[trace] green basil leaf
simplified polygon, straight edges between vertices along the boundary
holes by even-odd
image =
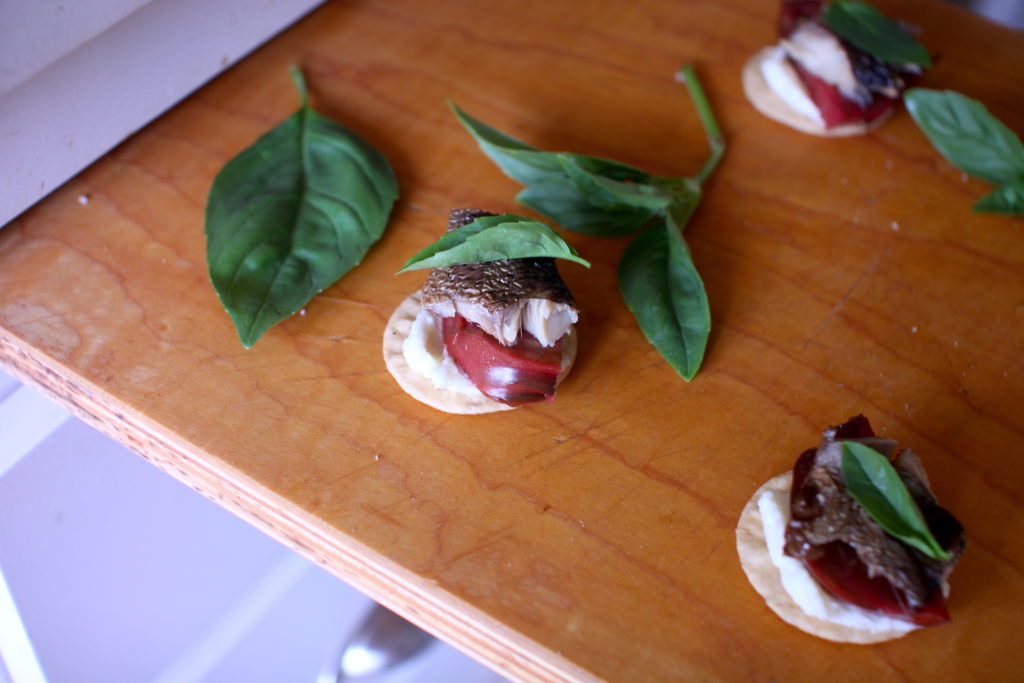
[[[610,182],[623,181],[646,182],[653,177],[640,170],[618,162],[585,155],[541,151],[490,126],[464,112],[455,103],[449,103],[458,120],[475,139],[483,152],[508,176],[528,186],[516,198],[520,203],[539,212],[568,229],[586,234],[613,236],[634,232],[647,222],[650,217],[649,212],[640,212],[628,208],[608,212],[594,205],[569,181],[562,165],[569,162],[582,173],[605,176]]]
[[[584,234],[605,237],[614,237],[630,234],[637,231],[650,221],[652,215],[649,211],[633,209],[614,211],[601,209],[591,204],[569,180],[563,177],[559,177],[527,187],[517,195],[516,200],[521,204],[535,210],[551,219],[565,229]]]
[[[507,259],[544,257],[559,258],[574,261],[589,268],[591,264],[580,257],[574,248],[569,245],[549,226],[540,222],[508,214],[497,216],[485,216],[444,235],[435,243],[413,256],[399,272],[418,269],[450,266],[459,264],[480,263]]]
[[[702,362],[711,326],[709,305],[704,287],[679,228],[670,215],[656,226],[638,236],[626,249],[618,268],[619,286],[628,307],[633,312],[644,335],[674,369],[687,381],[694,377]]]
[[[992,192],[978,201],[971,209],[977,212],[989,212],[1013,215],[1024,215],[1024,180],[1018,180],[998,187]]]
[[[825,5],[822,16],[825,24],[836,34],[870,54],[889,63],[898,64],[909,63],[931,68],[932,64],[928,51],[896,22],[886,17],[869,4],[852,0],[833,0]]]
[[[885,456],[859,442],[843,441],[841,467],[846,490],[888,534],[916,548],[926,555],[935,559],[948,559],[949,555],[939,544],[929,529],[919,509],[898,474]]]
[[[208,268],[214,288],[233,321],[243,345],[250,348],[267,329],[301,309],[313,297],[358,264],[383,231],[399,189],[389,161],[355,133],[313,111],[307,104],[304,81],[297,69],[292,72],[301,98],[301,109],[228,162],[214,179],[208,199],[205,220]]]
[[[636,209],[646,211],[651,214],[665,210],[673,198],[656,185],[639,182],[615,180],[586,170],[577,158],[560,153],[558,159],[567,178],[594,207],[602,210],[615,212]]]
[[[505,134],[465,113],[452,102],[448,103],[462,125],[476,140],[481,149],[505,174],[521,183],[528,185],[563,176],[556,154],[542,151]]]
[[[1011,183],[1024,179],[1024,145],[1019,137],[990,113],[983,104],[956,92],[914,88],[906,92],[904,98],[910,114],[932,144],[950,163],[971,175],[995,183]]]
[[[526,186],[564,176],[559,159],[560,153],[540,150],[506,134],[471,116],[450,101],[450,107],[462,125],[475,139],[483,152],[502,169],[505,174]],[[616,161],[578,154],[565,154],[588,172],[600,174],[616,180],[647,181],[651,176],[643,171]]]

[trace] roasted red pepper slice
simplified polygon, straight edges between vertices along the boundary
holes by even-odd
[[[795,60],[790,60],[810,97],[818,109],[827,129],[844,123],[863,122],[869,123],[896,105],[897,101],[876,94],[868,107],[864,110],[855,102],[844,97],[838,88],[811,73]]]
[[[842,600],[864,609],[923,626],[939,625],[950,620],[941,590],[936,587],[926,604],[915,609],[908,604],[902,592],[894,587],[883,577],[869,577],[866,567],[849,545],[840,540],[819,547],[820,556],[814,559],[804,558],[804,565],[823,587]]]
[[[442,331],[446,348],[456,364],[481,392],[494,400],[514,406],[544,400],[552,400],[561,370],[562,352],[562,341],[558,340],[552,347],[545,347],[532,335],[523,331],[513,346],[505,346],[477,325],[459,315],[442,319]]]
[[[868,420],[864,415],[860,414],[851,418],[842,424],[835,426],[835,439],[845,440],[875,437],[875,433]]]

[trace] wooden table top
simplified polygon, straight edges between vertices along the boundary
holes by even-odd
[[[747,56],[773,40],[774,1],[498,2],[330,2],[225,73],[0,231],[0,361],[148,459],[380,601],[514,678],[643,681],[683,679],[996,679],[1020,676],[1019,648],[1024,626],[1024,375],[1024,221],[968,211],[989,186],[962,176],[933,150],[904,111],[863,139],[826,140],[800,135],[758,115],[741,95],[740,69]],[[554,402],[502,414],[462,417],[437,413],[404,395],[385,370],[380,349],[383,326],[394,307],[423,281],[423,272],[393,275],[409,256],[439,235],[451,206],[529,213],[512,200],[519,188],[485,158],[445,105],[448,98],[487,122],[541,147],[612,157],[660,174],[693,175],[708,153],[695,112],[673,73],[683,62],[695,63],[727,138],[728,152],[686,234],[708,289],[714,326],[704,367],[692,383],[679,379],[644,340],[618,293],[613,270],[626,240],[567,236],[594,268],[560,267],[582,308],[579,361]],[[735,551],[734,526],[745,501],[764,480],[786,469],[827,425],[860,413],[922,456],[940,500],[965,522],[970,545],[952,578],[952,623],[879,646],[842,646],[807,636],[775,618],[744,578]],[[402,192],[388,229],[360,266],[246,351],[207,281],[202,215],[210,183],[221,165],[298,106],[286,66],[302,65],[317,109],[360,132],[394,162]],[[881,9],[922,26],[924,43],[942,56],[923,84],[976,96],[1013,129],[1024,132],[1024,36],[935,1],[886,0]]]

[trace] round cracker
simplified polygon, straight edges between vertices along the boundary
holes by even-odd
[[[810,634],[835,642],[866,644],[882,642],[896,639],[913,631],[870,631],[832,623],[807,614],[795,603],[782,585],[778,570],[769,557],[758,501],[762,494],[768,491],[789,493],[792,480],[791,471],[773,478],[760,487],[748,501],[740,517],[736,530],[737,549],[743,569],[754,588],[765,600],[770,608],[785,621]]]
[[[481,414],[509,410],[515,407],[491,399],[480,393],[473,395],[436,388],[430,379],[412,369],[406,361],[402,347],[414,321],[422,308],[420,291],[416,291],[404,300],[392,314],[385,329],[383,339],[383,353],[386,367],[404,391],[417,400],[436,409],[453,414]],[[567,375],[575,359],[577,348],[577,336],[574,329],[563,338],[563,366],[559,382]]]
[[[768,46],[751,57],[744,66],[742,73],[742,80],[744,92],[749,102],[761,113],[774,120],[804,133],[825,137],[847,137],[866,134],[880,125],[891,115],[893,109],[888,110],[869,123],[857,122],[843,124],[830,128],[826,128],[815,121],[789,107],[782,99],[771,90],[761,71],[761,63],[771,55],[775,46]]]

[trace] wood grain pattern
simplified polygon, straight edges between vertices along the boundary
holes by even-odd
[[[1024,469],[1020,446],[1024,432],[1024,221],[968,212],[988,186],[963,177],[932,150],[904,111],[867,138],[827,141],[797,134],[759,116],[743,99],[738,75],[745,58],[773,37],[774,3],[751,0],[611,2],[467,2],[330,2],[175,108],[0,232],[0,361],[151,461],[386,604],[513,677],[532,680],[970,679],[1016,677],[1024,599]],[[686,235],[710,295],[714,327],[704,368],[691,384],[679,379],[643,339],[616,292],[614,268],[625,241],[569,236],[594,268],[561,267],[583,310],[578,362],[554,403],[496,415],[461,417],[436,413],[405,396],[387,374],[379,351],[384,322],[424,275],[392,273],[440,232],[453,205],[526,213],[511,200],[519,187],[484,158],[444,105],[450,97],[471,114],[538,146],[612,157],[663,174],[693,174],[707,155],[699,123],[673,73],[684,60],[696,62],[730,146]],[[806,636],[776,619],[746,582],[735,554],[733,528],[745,501],[764,480],[788,467],[824,426],[860,412],[922,455],[940,498],[968,527],[970,546],[953,579],[953,623],[877,647],[840,646]],[[402,196],[387,232],[361,266],[245,351],[206,278],[202,224],[206,192],[222,164],[298,106],[285,67],[302,64],[317,108],[358,131],[389,156],[398,172]],[[1024,38],[940,2],[892,0],[878,6],[922,26],[925,42],[942,57],[925,82],[976,96],[1013,129],[1024,132]]]

